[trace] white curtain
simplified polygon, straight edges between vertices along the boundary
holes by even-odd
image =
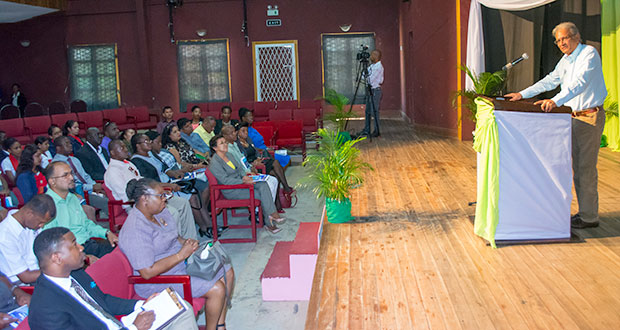
[[[466,64],[476,75],[485,71],[485,67],[484,63],[485,57],[481,10],[481,4],[489,8],[504,10],[517,11],[532,9],[555,1],[556,0],[472,0],[470,6],[470,10],[468,22],[467,49],[467,53]],[[466,78],[466,89],[471,89],[474,83],[468,78]]]

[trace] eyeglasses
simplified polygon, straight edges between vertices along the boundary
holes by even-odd
[[[570,35],[563,37],[554,41],[554,44],[558,45],[559,44],[564,43],[564,42],[569,40],[573,38],[575,36],[573,35]]]
[[[50,179],[61,178],[66,178],[70,176],[73,177],[73,176],[72,172],[67,172],[59,176],[51,177],[50,178]]]
[[[166,192],[168,193],[156,194],[145,194],[148,195],[158,197],[162,200],[167,200],[171,198],[173,196],[172,193],[170,193]]]

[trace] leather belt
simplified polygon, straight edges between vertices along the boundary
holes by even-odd
[[[594,113],[600,110],[601,106],[597,106],[597,107],[587,109],[579,111],[572,112],[572,117],[575,117],[584,116],[588,114]]]

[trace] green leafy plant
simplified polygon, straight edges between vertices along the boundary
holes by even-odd
[[[303,163],[303,166],[310,168],[310,175],[302,180],[301,187],[311,188],[318,198],[323,197],[339,201],[343,201],[349,198],[351,194],[351,190],[365,182],[363,174],[368,170],[373,170],[370,164],[362,161],[360,150],[354,147],[355,144],[365,139],[365,137],[347,141],[340,135],[338,130],[324,129],[319,129],[315,134],[318,142],[320,146],[318,151],[308,155],[306,159]]]
[[[605,108],[605,112],[607,120],[608,119],[614,117],[619,117],[619,109],[617,100],[612,102],[610,100],[609,102],[605,102],[606,104],[604,108]]]
[[[324,119],[333,122],[336,126],[339,131],[344,131],[346,123],[346,119],[353,117],[353,111],[351,111],[350,106],[348,110],[347,107],[349,105],[350,99],[345,96],[332,89],[327,89],[326,91],[325,98],[324,98],[327,103],[334,106],[334,111],[324,115]]]
[[[499,96],[504,88],[506,83],[506,71],[503,70],[492,73],[488,72],[483,72],[477,76],[466,66],[460,66],[459,69],[465,72],[472,81],[474,86],[474,90],[459,90],[454,93],[453,100],[453,106],[457,106],[458,95],[464,97],[463,107],[469,109],[470,113],[470,118],[475,122],[476,110],[476,105],[473,100],[479,95],[490,96]]]

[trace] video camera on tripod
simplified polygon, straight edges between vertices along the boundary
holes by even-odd
[[[368,62],[369,58],[370,58],[370,54],[368,51],[368,47],[369,46],[361,44],[363,45],[360,45],[360,51],[358,52],[356,57],[358,61],[364,62]]]

